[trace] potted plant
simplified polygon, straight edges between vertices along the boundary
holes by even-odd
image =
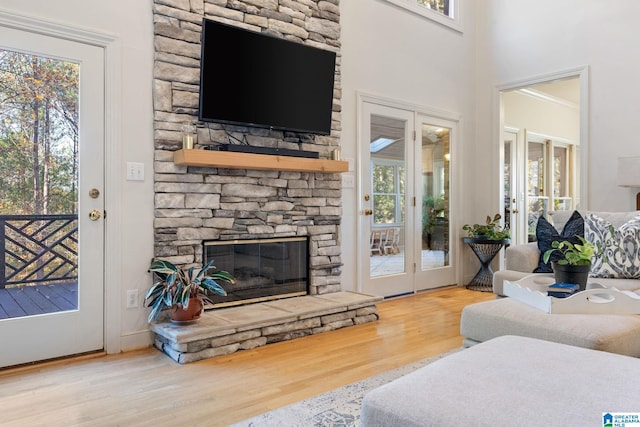
[[[207,291],[219,295],[226,295],[227,293],[217,281],[223,281],[231,284],[235,283],[235,278],[228,272],[216,269],[212,260],[198,270],[194,267],[185,270],[166,260],[152,260],[149,271],[157,275],[160,280],[156,281],[147,291],[145,297],[146,306],[152,308],[147,321],[157,320],[161,312],[166,309],[170,309],[171,320],[178,322],[187,322],[197,320],[204,310],[204,303],[210,301],[207,295]],[[211,274],[206,273],[211,269],[215,269]]]
[[[501,241],[505,241],[505,244],[508,244],[510,239],[510,229],[506,226],[502,227],[500,224],[501,215],[498,213],[492,217],[488,215],[484,224],[465,224],[462,229],[467,232],[467,237],[471,239]]]
[[[581,236],[574,236],[579,239],[580,243],[573,243],[567,240],[561,241],[553,241],[551,245],[552,247],[543,254],[543,262],[548,263],[551,256],[556,251],[561,254],[560,258],[552,262],[556,283],[571,283],[578,284],[581,290],[585,289],[591,267],[593,257],[600,251],[599,247],[588,241]]]

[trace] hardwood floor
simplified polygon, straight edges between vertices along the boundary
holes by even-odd
[[[0,372],[0,418],[1,426],[219,426],[228,425],[428,356],[434,355],[460,346],[459,321],[462,308],[468,304],[493,299],[493,294],[470,291],[460,287],[450,287],[383,302],[378,305],[379,321],[280,343],[186,365],[178,365],[155,349],[149,349],[88,359],[76,359],[45,365]]]

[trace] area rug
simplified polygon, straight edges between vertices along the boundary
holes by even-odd
[[[281,408],[260,415],[233,425],[231,427],[273,427],[277,426],[284,427],[355,427],[360,426],[360,409],[361,403],[366,393],[375,388],[416,370],[446,356],[462,350],[458,348],[441,354],[423,359],[412,363],[365,379]]]

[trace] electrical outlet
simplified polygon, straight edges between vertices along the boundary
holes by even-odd
[[[127,290],[127,293],[126,308],[137,308],[139,307],[138,296],[138,292],[137,288],[132,290]]]

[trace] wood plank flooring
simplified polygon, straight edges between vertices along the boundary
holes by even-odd
[[[476,292],[457,287],[450,287],[379,303],[379,321],[236,353],[186,365],[178,365],[156,350],[149,349],[88,359],[75,359],[0,372],[0,425],[5,426],[211,426],[224,426],[411,362],[461,346],[459,327],[460,311],[468,304],[493,299],[493,294]],[[2,351],[6,351],[8,343],[2,343]]]

